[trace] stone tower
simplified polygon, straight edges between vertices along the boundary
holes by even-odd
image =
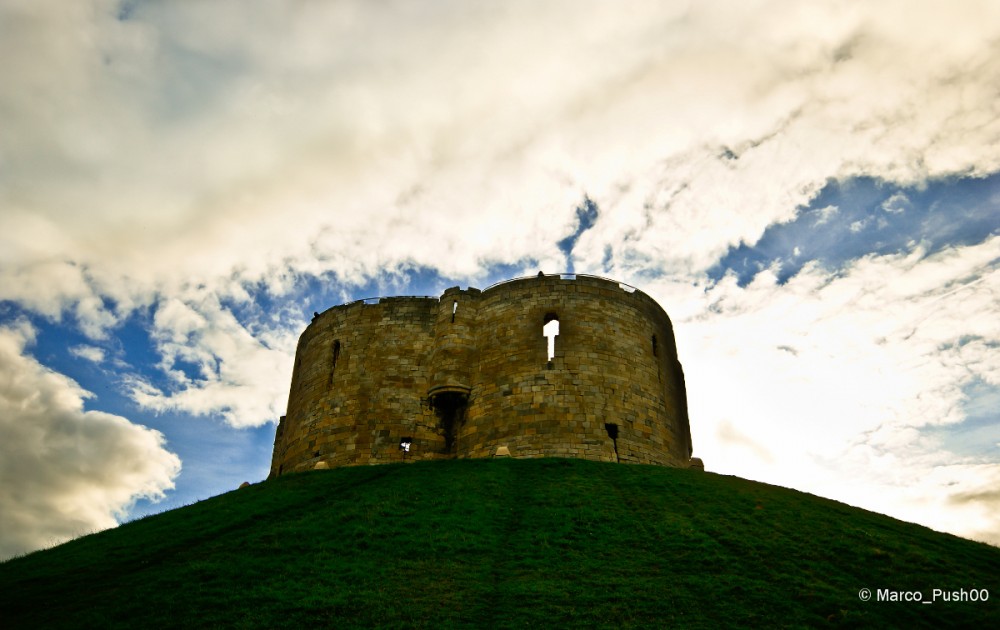
[[[405,461],[509,455],[513,457],[576,457],[595,460],[701,467],[692,450],[684,381],[669,317],[651,297],[627,285],[588,275],[540,275],[497,284],[485,290],[450,288],[440,297],[395,297],[356,301],[319,313],[299,338],[287,412],[278,425],[270,476],[317,468]]]

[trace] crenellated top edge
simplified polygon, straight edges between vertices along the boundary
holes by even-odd
[[[439,301],[456,293],[462,293],[485,294],[501,287],[506,287],[514,284],[530,282],[540,280],[555,280],[571,281],[582,279],[604,283],[613,288],[617,287],[627,294],[638,294],[646,297],[655,302],[648,294],[633,286],[620,281],[596,275],[567,273],[548,274],[540,273],[533,276],[524,276],[508,279],[492,284],[481,290],[474,287],[463,289],[459,286],[451,287],[443,291],[441,296],[416,295],[378,296],[356,299],[330,307],[321,313],[314,313],[314,318],[333,310],[360,304],[367,305],[376,305],[389,300],[430,300]]]

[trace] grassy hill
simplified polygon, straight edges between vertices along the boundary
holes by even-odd
[[[934,531],[807,494],[735,478],[684,470],[572,460],[455,460],[451,461],[338,469],[283,477],[0,564],[0,628],[278,627],[538,627],[571,626],[713,628],[731,626],[775,627],[838,626],[992,627],[1000,615],[1000,549]],[[990,601],[879,602],[877,590],[920,591],[928,601],[935,590],[988,589]],[[872,589],[871,601],[859,599],[861,588]]]

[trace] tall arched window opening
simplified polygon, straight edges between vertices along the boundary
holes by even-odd
[[[555,352],[555,338],[559,333],[559,321],[558,316],[554,313],[547,313],[544,319],[543,330],[543,336],[547,338],[547,360],[552,362]]]

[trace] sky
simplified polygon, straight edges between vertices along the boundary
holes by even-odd
[[[1000,544],[1000,49],[1000,3],[990,0],[810,1],[316,1],[0,0],[0,559],[206,498],[267,477],[276,421],[285,411],[296,340],[314,312],[354,299],[383,295],[437,295],[449,286],[480,287],[511,277],[572,271],[627,281],[655,298],[671,316],[685,373],[694,450],[710,471],[791,487],[980,541]]]

